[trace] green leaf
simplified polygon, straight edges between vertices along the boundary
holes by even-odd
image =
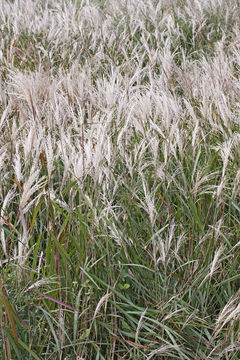
[[[130,288],[130,284],[126,283],[124,284],[119,284],[119,288],[122,290],[126,290]]]

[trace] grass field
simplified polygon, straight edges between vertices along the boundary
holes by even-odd
[[[240,360],[240,2],[236,0],[125,0],[0,0],[0,329],[0,360],[155,360],[159,359],[198,360]]]

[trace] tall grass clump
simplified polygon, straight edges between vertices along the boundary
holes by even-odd
[[[1,360],[54,360],[110,360],[125,359],[238,360],[240,356],[239,322],[240,246],[240,77],[240,1],[168,0],[81,0],[67,1],[2,0],[0,8],[0,347]]]

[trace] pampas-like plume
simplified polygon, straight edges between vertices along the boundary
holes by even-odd
[[[31,197],[36,191],[40,190],[44,183],[45,177],[46,176],[39,178],[39,171],[40,171],[36,166],[36,162],[31,168],[30,174],[27,180],[23,185],[23,189],[24,189],[20,200],[19,207],[23,212],[24,213],[25,208],[28,202]]]

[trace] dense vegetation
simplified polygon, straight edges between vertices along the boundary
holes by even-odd
[[[79,0],[74,2],[59,0],[1,0],[0,11],[0,283],[0,353],[3,360],[68,360],[207,359],[240,360],[239,320],[240,312],[240,200],[240,3],[236,0],[127,0]]]

